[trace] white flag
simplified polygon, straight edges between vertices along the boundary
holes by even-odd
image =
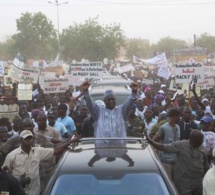
[[[160,54],[152,58],[147,60],[143,60],[144,63],[148,65],[159,65],[163,67],[167,67],[168,64],[167,59],[165,53],[161,53],[163,54]]]
[[[133,55],[133,63],[137,63],[141,64],[143,61],[144,60],[138,57]]]

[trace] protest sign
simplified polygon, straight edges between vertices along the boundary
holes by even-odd
[[[205,77],[213,77],[215,74],[215,67],[213,66],[204,66],[204,73]]]
[[[0,75],[4,75],[5,71],[4,70],[4,65],[2,61],[0,61]]]
[[[149,85],[153,85],[154,81],[151,79],[142,79],[142,84]]]
[[[184,94],[188,99],[189,95],[190,97],[194,95],[193,94],[191,90],[190,89],[190,83],[176,83],[175,80],[171,80],[170,82],[169,89],[171,91],[177,91],[179,95]],[[199,97],[201,94],[201,92],[199,87],[196,87],[196,93]]]
[[[115,69],[119,74],[126,72],[131,71],[133,68],[132,64],[127,64],[129,65],[126,65],[119,67]]]
[[[54,72],[56,76],[59,76],[64,74],[64,72],[63,68],[59,65],[57,66],[49,67],[45,67],[44,72]]]
[[[34,84],[35,82],[35,85],[38,81],[39,73],[39,69],[35,69],[25,68],[24,70],[23,68],[22,80],[24,80],[31,79]]]
[[[56,73],[54,72],[43,72],[43,75],[44,77],[55,78],[56,76],[55,77]]]
[[[10,75],[9,76],[14,80],[19,82],[21,79],[22,78],[23,70],[13,65],[11,65],[10,70]]]
[[[167,67],[168,63],[167,60],[166,55],[167,54],[164,53],[160,54],[152,58],[145,60],[146,59],[142,60],[144,63],[144,64],[151,65],[155,65],[155,64],[160,66],[163,67]]]
[[[75,86],[79,86],[83,83],[84,79],[79,77],[74,77],[70,75],[66,75],[66,77],[68,80],[68,84],[71,85]]]
[[[32,88],[33,88],[31,83],[19,83],[18,86],[18,100],[32,100]]]
[[[104,65],[100,62],[86,62],[84,63],[80,63],[72,64],[70,67],[70,71],[72,76],[74,77],[78,77],[93,78],[98,78],[102,76],[104,71],[103,66]]]
[[[203,81],[204,79],[204,69],[203,64],[199,63],[197,64],[176,64],[175,67],[175,75],[176,83],[189,83],[191,80],[196,79],[199,81]]]
[[[43,88],[44,93],[64,93],[68,88],[68,80],[67,78],[63,79],[53,78],[55,79],[51,78],[44,78],[44,90]]]
[[[199,82],[198,81],[197,86],[200,87],[201,90],[206,89],[214,88],[214,83],[215,85],[214,81],[214,78],[206,78],[208,79],[204,79],[204,81]]]
[[[171,74],[171,73],[167,67],[161,67],[158,69],[157,76],[167,79],[165,80],[168,80]]]

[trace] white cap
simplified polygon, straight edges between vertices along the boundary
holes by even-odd
[[[202,101],[202,103],[205,101],[209,102],[210,101],[206,98],[203,98]]]
[[[161,84],[161,88],[162,88],[167,86],[165,84]]]
[[[163,90],[159,90],[158,93],[163,94],[164,94],[164,91]]]
[[[24,139],[30,136],[33,137],[33,133],[31,131],[27,130],[23,130],[20,134],[19,136],[20,138],[24,138]]]

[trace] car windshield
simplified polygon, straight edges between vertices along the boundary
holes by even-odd
[[[130,174],[124,174],[121,176],[117,176],[116,178],[96,176],[87,174],[81,174],[63,175],[58,178],[52,190],[51,195],[85,195],[89,194],[94,195],[129,195],[133,194],[138,195],[168,195],[169,193],[165,184],[160,175],[153,173],[132,173]]]

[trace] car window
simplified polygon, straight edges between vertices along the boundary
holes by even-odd
[[[124,174],[120,177],[114,178],[107,178],[86,174],[79,174],[63,175],[58,178],[52,190],[51,195],[60,195],[58,194],[65,195],[85,195],[89,194],[94,195],[148,195],[168,195],[169,193],[161,176],[155,173],[133,173],[129,174]]]

